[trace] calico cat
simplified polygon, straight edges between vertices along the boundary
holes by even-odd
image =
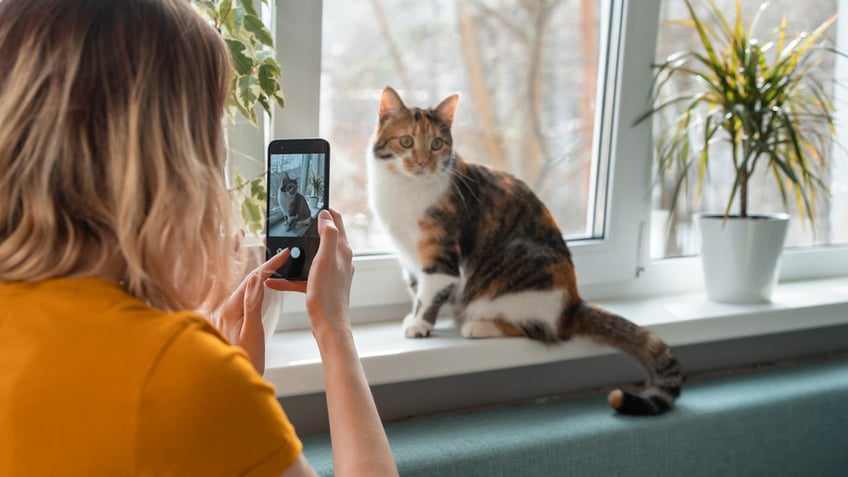
[[[469,338],[522,336],[548,343],[564,341],[579,334],[629,353],[647,369],[649,376],[645,388],[639,391],[612,390],[608,398],[612,407],[625,414],[659,414],[669,410],[680,393],[682,377],[678,362],[665,343],[652,332],[608,311],[584,301],[578,293],[571,254],[551,213],[526,184],[509,174],[464,161],[454,149],[451,128],[459,96],[453,94],[431,109],[407,108],[394,90],[388,87],[382,93],[376,130],[371,142],[371,155],[368,159],[369,199],[371,208],[388,233],[406,273],[414,299],[412,311],[403,321],[404,334],[410,338],[428,337],[443,306],[451,306],[462,336]]]
[[[287,224],[287,231],[293,231],[300,227],[308,225],[311,220],[311,210],[305,197],[298,192],[298,185],[297,178],[293,178],[285,171],[278,196],[278,203],[284,214],[283,222]]]

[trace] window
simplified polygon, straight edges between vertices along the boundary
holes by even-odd
[[[453,128],[456,148],[465,159],[508,171],[527,182],[549,206],[568,239],[603,238],[604,170],[602,157],[593,149],[598,85],[598,54],[600,34],[600,2],[533,2],[376,0],[369,2],[325,0],[323,12],[320,123],[319,133],[334,144],[333,202],[348,215],[349,232],[358,253],[384,252],[389,249],[371,213],[364,194],[366,149],[376,123],[376,110],[382,88],[388,84],[398,90],[408,106],[430,107],[453,92],[460,92],[460,104]]]
[[[584,295],[590,298],[628,294],[647,294],[698,289],[699,265],[692,259],[648,260],[676,253],[649,253],[657,234],[651,234],[652,203],[651,144],[650,125],[633,123],[647,108],[652,75],[651,63],[670,42],[659,19],[678,15],[676,2],[612,0],[566,0],[542,2],[447,0],[425,3],[401,0],[375,0],[367,2],[277,0],[276,33],[287,104],[273,119],[273,137],[326,136],[332,144],[331,204],[341,209],[358,253],[352,305],[361,319],[398,319],[408,311],[409,296],[401,280],[397,261],[387,251],[368,209],[365,193],[367,144],[375,126],[378,95],[386,84],[397,88],[409,105],[431,105],[457,90],[461,96],[456,128],[460,152],[465,158],[504,167],[533,184],[555,213],[570,242]],[[791,250],[782,261],[783,279],[829,276],[848,272],[848,247],[822,246]],[[830,245],[845,240],[845,180],[839,178],[837,194],[832,199]],[[535,149],[533,165],[514,160],[528,149]],[[527,5],[548,4],[547,16]],[[539,85],[529,97],[529,78],[536,78]],[[538,66],[526,59],[533,51],[540,55]],[[282,320],[292,326],[306,326],[306,321]],[[838,41],[848,28],[835,25]],[[847,177],[843,167],[834,177]],[[476,56],[477,68],[466,64]],[[824,2],[834,12],[835,2]],[[287,312],[299,306],[286,304]],[[691,245],[684,253],[697,252]]]
[[[567,158],[593,175],[582,192],[582,203],[561,213],[570,224],[566,230],[577,268],[582,294],[658,332],[673,346],[703,345],[704,370],[745,363],[742,353],[724,353],[716,341],[753,337],[753,356],[769,355],[769,334],[846,324],[845,278],[787,284],[787,302],[751,307],[729,307],[699,301],[698,293],[668,296],[672,293],[702,291],[698,257],[650,260],[652,138],[650,124],[633,125],[648,107],[661,10],[675,1],[647,0],[545,0],[575,20],[562,19],[561,29],[587,27],[577,18],[587,2],[593,4],[597,43],[597,78],[592,125],[580,115],[579,103],[550,105],[543,116],[550,137],[561,138],[545,147],[576,153]],[[470,126],[479,113],[463,76],[454,76],[449,64],[437,59],[430,75],[438,79],[425,83],[419,71],[408,73],[412,86],[404,86],[388,72],[366,73],[342,61],[344,53],[377,59],[377,65],[392,69],[392,53],[384,42],[365,47],[366,38],[385,38],[373,5],[381,6],[392,36],[397,42],[412,34],[400,28],[409,17],[425,17],[434,20],[423,29],[443,33],[457,27],[460,7],[477,20],[519,16],[517,4],[528,5],[537,1],[441,0],[422,11],[406,0],[372,0],[368,2],[277,0],[275,17],[278,51],[283,69],[287,107],[274,116],[271,134],[275,137],[331,135],[333,178],[349,175],[348,182],[333,184],[332,204],[342,204],[353,192],[362,194],[357,212],[347,212],[346,225],[373,232],[364,198],[366,144],[376,123],[377,93],[388,83],[402,90],[418,104],[428,104],[458,90],[462,92],[460,126]],[[599,387],[596,358],[609,351],[578,340],[564,347],[535,347],[522,340],[473,340],[451,339],[406,340],[401,337],[400,322],[410,308],[410,298],[392,254],[378,254],[379,239],[361,238],[358,255],[351,299],[353,321],[380,321],[386,323],[354,329],[363,362],[372,384],[385,384],[387,408],[403,409],[404,416],[433,411],[436,402],[455,410],[461,400],[452,401],[450,385],[431,378],[450,376],[461,382],[459,374],[492,371],[487,377],[504,382],[503,400],[521,399],[519,390],[529,384],[501,370],[517,366],[535,367],[543,363],[564,362],[581,372],[568,374],[572,390]],[[277,330],[292,331],[270,342],[267,378],[293,400],[285,404],[314,403],[317,416],[325,404],[311,394],[324,390],[320,361],[299,294],[285,296],[285,314]],[[848,247],[819,246],[787,250],[782,261],[782,280],[848,276]],[[552,80],[562,91],[547,92],[558,98],[588,86],[584,63],[570,73],[578,76]],[[434,398],[419,406],[416,400],[397,401],[412,389],[405,384],[420,384]],[[493,404],[481,391],[470,390],[467,405]],[[347,93],[322,73],[322,65],[342,82],[355,85]],[[557,50],[576,50],[575,44],[553,34]],[[590,125],[593,147],[574,145]],[[370,11],[356,28],[346,24],[357,20],[350,9]],[[446,33],[455,41],[449,60],[462,52],[456,33]],[[494,21],[477,26],[479,33],[504,25]],[[550,62],[572,58],[567,51],[556,51]],[[343,21],[330,27],[329,14],[342,14]],[[473,137],[482,133],[469,127],[461,133]],[[461,151],[468,159],[474,152],[463,143]],[[347,113],[358,119],[340,127]],[[812,343],[809,350],[824,349],[821,343]],[[341,30],[331,34],[321,27]],[[327,40],[338,34],[337,44]],[[839,38],[848,28],[838,28]]]

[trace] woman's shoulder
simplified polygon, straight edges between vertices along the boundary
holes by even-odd
[[[210,367],[215,362],[243,352],[229,345],[216,329],[200,315],[194,311],[171,312],[156,309],[123,290],[119,284],[96,278],[58,278],[29,283],[19,282],[0,282],[0,321],[21,336],[54,354],[58,362],[64,355],[91,356],[98,369],[119,366],[129,376],[137,376],[141,379],[155,370],[163,357],[168,355],[191,356],[195,362],[206,362]],[[79,359],[66,364],[74,367]]]

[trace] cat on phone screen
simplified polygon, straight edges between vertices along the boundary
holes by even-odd
[[[298,190],[298,183],[297,178],[292,178],[286,171],[282,178],[282,183],[278,195],[278,204],[283,213],[283,223],[286,224],[286,231],[294,231],[299,228],[309,225],[312,217],[312,212],[305,197]]]
[[[667,345],[653,333],[618,315],[582,300],[577,288],[577,277],[570,251],[550,211],[524,182],[509,174],[461,159],[450,133],[459,96],[451,95],[432,108],[407,107],[393,88],[386,88],[381,96],[376,130],[371,142],[368,167],[370,207],[387,232],[406,274],[413,299],[412,310],[403,321],[403,331],[408,338],[429,337],[441,309],[446,306],[452,311],[462,336],[469,338],[520,336],[548,343],[564,342],[573,336],[585,336],[631,355],[645,367],[649,376],[644,387],[635,391],[614,390],[608,395],[611,406],[624,414],[659,414],[669,410],[680,393],[682,376],[679,364]]]

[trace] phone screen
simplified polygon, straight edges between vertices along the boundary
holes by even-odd
[[[276,272],[275,277],[296,280],[307,280],[310,266],[318,248],[319,240],[316,217],[320,210],[329,208],[329,143],[323,139],[278,139],[271,142],[268,149],[267,180],[268,188],[266,212],[266,253],[267,259],[288,247],[290,251],[290,257],[287,263]]]

